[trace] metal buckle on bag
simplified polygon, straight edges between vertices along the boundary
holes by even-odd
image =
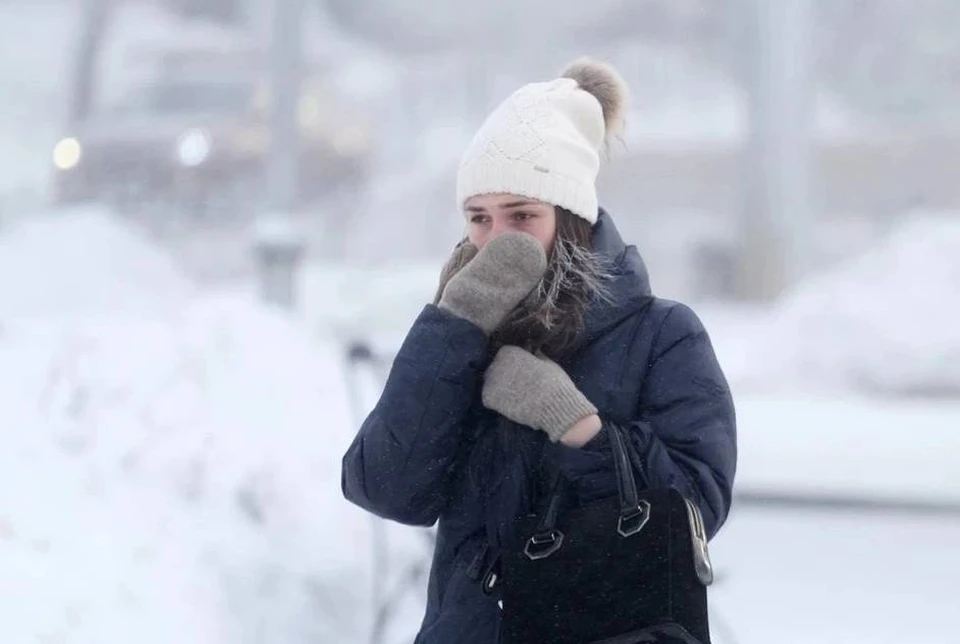
[[[491,567],[484,576],[482,583],[482,591],[488,596],[493,593],[499,580],[499,576],[495,567]]]
[[[487,564],[482,575],[481,588],[484,594],[489,596],[493,594],[499,582],[500,566],[501,560],[499,554],[495,554]]]
[[[713,569],[709,554],[706,533],[699,508],[690,500],[685,498],[691,531],[694,564],[696,573],[701,583],[705,586],[712,584],[714,577]]]
[[[552,555],[559,550],[563,542],[564,534],[556,528],[548,532],[536,534],[529,539],[524,550],[524,554],[532,561],[544,559]]]
[[[623,537],[628,537],[640,532],[649,520],[651,510],[651,506],[649,502],[645,500],[641,500],[635,509],[621,513],[618,522],[618,533]]]

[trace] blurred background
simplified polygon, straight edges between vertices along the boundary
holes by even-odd
[[[488,111],[522,83],[553,78],[570,59],[586,54],[615,64],[632,88],[625,134],[612,145],[599,181],[601,202],[645,258],[658,295],[691,303],[706,323],[737,400],[741,454],[734,511],[711,548],[718,579],[710,593],[716,644],[960,642],[950,619],[960,600],[960,263],[960,5],[950,0],[594,0],[590,3],[325,0],[0,0],[0,598],[0,641],[6,643],[410,643],[422,616],[431,532],[384,524],[346,503],[339,492],[340,458],[376,397],[399,341],[436,286],[439,270],[463,229],[453,196],[457,158]]]

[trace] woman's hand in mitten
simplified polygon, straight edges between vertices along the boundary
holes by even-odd
[[[438,305],[442,295],[449,280],[477,255],[478,251],[477,246],[464,239],[455,248],[441,271],[438,286],[433,303]]]
[[[501,235],[492,240],[448,280],[437,306],[459,317],[469,320],[489,334],[493,332],[507,316],[536,286],[546,272],[547,260],[543,247],[535,237],[526,233],[510,232]]]
[[[581,393],[561,367],[547,358],[534,355],[516,346],[503,346],[485,373],[482,400],[484,405],[513,421],[545,432],[553,442],[561,440],[576,427],[576,440],[574,446],[582,445],[599,430],[600,425],[596,407]]]

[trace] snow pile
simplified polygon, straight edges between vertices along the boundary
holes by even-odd
[[[356,641],[368,629],[370,518],[341,498],[339,460],[357,430],[344,385],[340,350],[311,336],[299,323],[244,296],[199,294],[166,254],[99,210],[80,209],[25,219],[0,234],[0,442],[0,598],[0,641],[18,644],[37,641],[115,643],[131,641],[169,643]]]
[[[925,616],[950,614],[956,610],[956,579],[960,571],[960,558],[955,555],[960,532],[960,522],[943,516],[914,516],[896,513],[751,508],[734,504],[730,520],[710,546],[717,580],[710,590],[710,618],[714,644],[885,644],[948,644],[957,642],[955,626],[950,622]]]
[[[440,269],[446,259],[437,257],[433,262],[409,263],[378,268],[345,267],[328,264],[307,264],[301,273],[299,290],[303,293],[303,307],[305,316],[318,328],[342,338],[368,338],[372,335],[406,333],[425,305],[433,299],[438,284]]]
[[[336,354],[316,343],[288,319],[240,298],[223,298],[197,302],[178,313],[136,321],[7,322],[0,340],[0,430],[5,447],[0,454],[0,566],[5,572],[0,585],[0,641],[24,642],[50,638],[70,642],[284,642],[351,641],[366,628],[368,518],[343,500],[339,488],[340,457],[354,434]]]
[[[747,388],[804,388],[836,391],[842,389],[884,393],[934,395],[960,395],[960,295],[960,219],[953,213],[942,215],[915,215],[904,220],[883,242],[838,268],[809,279],[787,297],[763,320],[750,325],[752,329],[735,347],[727,346],[724,361],[734,379]]]
[[[126,641],[171,642],[348,641],[366,628],[367,568],[368,518],[340,498],[339,460],[355,430],[343,386],[340,357],[287,318],[240,297],[200,298],[169,257],[101,211],[82,209],[23,220],[0,236],[0,430],[5,447],[0,457],[0,594],[0,641],[53,641],[110,643]]]
[[[10,316],[38,316],[99,313],[115,315],[122,311],[145,312],[161,307],[174,308],[184,306],[193,292],[193,287],[171,258],[130,227],[103,210],[95,208],[79,208],[65,211],[40,214],[20,219],[0,233],[0,320]]]
[[[960,443],[960,406],[950,401],[885,400],[847,395],[785,395],[759,396],[747,394],[737,397],[739,455],[736,487],[738,491],[840,498],[853,498],[902,503],[939,503],[960,506],[960,472],[956,466]]]

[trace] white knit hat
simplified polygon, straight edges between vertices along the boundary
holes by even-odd
[[[480,194],[501,193],[517,194],[565,208],[592,223],[596,222],[599,210],[595,184],[600,164],[600,151],[608,137],[621,128],[627,94],[625,82],[612,67],[585,58],[570,64],[560,78],[552,81],[531,83],[514,92],[488,116],[468,146],[462,158],[457,177],[457,199],[460,210],[470,197]]]

